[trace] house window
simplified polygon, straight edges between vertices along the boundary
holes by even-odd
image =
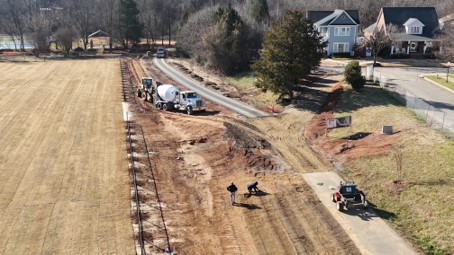
[[[320,36],[322,37],[326,37],[327,35],[328,28],[326,27],[321,27],[320,30]]]
[[[334,35],[337,36],[349,36],[350,34],[350,27],[336,27],[335,30]]]
[[[421,34],[420,29],[420,27],[411,27],[411,34]]]
[[[349,43],[334,43],[333,46],[333,52],[336,53],[344,53],[349,52]]]

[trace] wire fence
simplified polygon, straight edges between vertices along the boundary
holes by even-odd
[[[374,82],[378,83],[380,87],[388,91],[395,98],[403,104],[408,108],[412,110],[418,117],[422,119],[430,126],[435,129],[441,130],[446,133],[451,137],[454,137],[454,116],[448,114],[440,108],[435,107],[427,102],[423,99],[416,96],[404,89],[394,84],[385,76],[379,72],[374,72],[373,78]]]

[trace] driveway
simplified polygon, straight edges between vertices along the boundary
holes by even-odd
[[[454,132],[454,91],[433,83],[421,78],[424,75],[440,73],[446,73],[446,68],[440,68],[402,67],[377,67],[375,70],[375,76],[383,76],[387,78],[389,83],[397,87],[398,92],[405,91],[415,97],[423,100],[427,105],[418,105],[418,108],[423,108],[422,111],[426,110],[427,106],[429,105],[437,109],[440,112],[434,111],[429,106],[429,111],[435,112],[437,114],[433,114],[433,119],[440,123],[444,123],[444,127]]]
[[[341,212],[337,211],[336,206],[330,199],[330,195],[342,180],[336,172],[322,172],[320,173],[313,173],[303,174],[303,177],[314,191],[320,200],[327,208],[334,217],[341,225],[356,245],[362,254],[386,255],[390,254],[399,255],[415,255],[418,253],[389,226],[384,220],[379,217],[373,209],[369,208],[368,210],[352,208],[345,212]]]

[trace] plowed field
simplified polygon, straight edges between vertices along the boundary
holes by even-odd
[[[119,60],[97,60],[52,61],[28,63],[0,63],[0,254],[134,254],[134,244],[130,213],[130,191],[127,156],[121,105],[121,86]]]

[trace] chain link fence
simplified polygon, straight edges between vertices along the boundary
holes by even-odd
[[[418,117],[424,120],[427,124],[433,128],[441,130],[447,133],[450,137],[454,137],[454,118],[452,115],[448,115],[441,109],[433,106],[428,103],[424,100],[420,98],[415,96],[409,92],[402,88],[391,83],[389,79],[385,76],[379,72],[375,71],[373,75],[373,81],[378,84],[384,89],[390,92],[391,95],[403,104],[408,108],[412,110]]]

